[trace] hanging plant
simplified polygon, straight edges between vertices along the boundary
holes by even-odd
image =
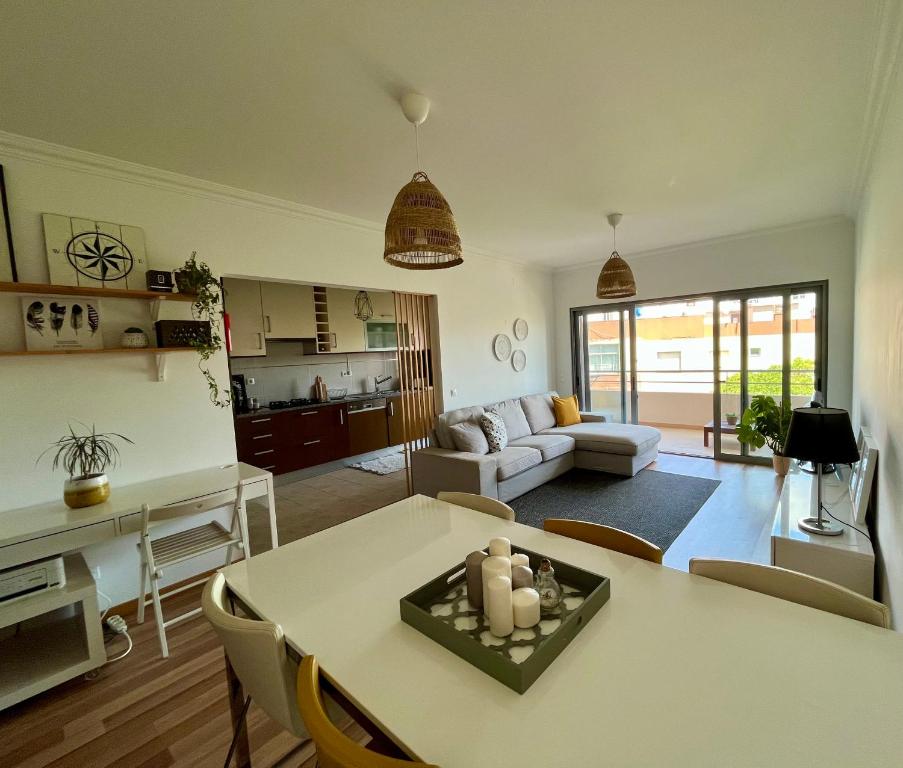
[[[195,300],[191,306],[192,315],[195,320],[208,321],[210,328],[209,339],[194,339],[189,343],[199,354],[198,366],[208,385],[211,402],[218,407],[227,407],[232,403],[227,390],[222,389],[210,370],[209,360],[224,347],[221,332],[221,321],[223,314],[219,281],[214,276],[206,263],[197,261],[196,252],[192,252],[191,256],[175,274],[180,292],[195,295]]]

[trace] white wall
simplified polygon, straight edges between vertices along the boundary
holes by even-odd
[[[448,271],[414,272],[390,267],[382,261],[382,227],[138,166],[0,133],[0,164],[4,165],[20,281],[47,282],[41,212],[66,213],[144,227],[151,267],[176,268],[194,249],[215,273],[433,293],[438,295],[445,406],[454,407],[548,389],[552,380],[552,288],[548,274],[471,252],[467,247],[467,221],[458,221],[465,244],[465,265]],[[45,464],[35,465],[35,458],[64,431],[70,418],[127,435],[136,443],[123,449],[123,465],[110,475],[114,486],[235,460],[231,411],[212,407],[191,353],[170,355],[167,382],[155,382],[149,356],[100,356],[0,359],[0,510],[61,497],[62,477]],[[491,339],[497,332],[507,332],[518,315],[529,320],[528,367],[521,375],[491,356]],[[102,587],[117,601],[134,596],[136,577],[122,564],[134,558],[133,548],[125,542],[115,550],[124,560],[102,579]],[[17,317],[19,297],[0,293],[0,349],[23,348],[25,339]],[[107,300],[103,304],[118,328],[134,322],[152,328],[142,304]],[[214,371],[226,382],[225,354],[215,360]],[[386,191],[387,209],[397,190],[388,185]],[[116,560],[107,545],[103,557]],[[185,304],[166,311],[187,312]],[[106,344],[116,343],[112,328]]]
[[[857,239],[855,297],[854,423],[868,427],[878,442],[879,453],[875,525],[879,552],[879,595],[891,607],[895,628],[903,629],[903,413],[900,403],[903,392],[903,214],[903,77],[899,66],[890,90],[895,96],[888,108],[857,221]]]
[[[828,353],[828,401],[833,406],[850,409],[852,356],[854,227],[852,222],[844,217],[767,231],[725,238],[634,255],[624,254],[633,270],[638,288],[637,301],[716,291],[749,288],[825,279],[829,280]],[[569,308],[602,304],[595,296],[596,282],[603,261],[609,254],[603,253],[597,264],[557,271],[555,275],[555,335],[557,387],[561,392],[572,392]]]

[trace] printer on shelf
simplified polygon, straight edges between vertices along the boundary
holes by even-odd
[[[65,572],[62,555],[52,557],[19,565],[0,571],[0,605],[12,600],[52,589],[64,587],[66,582]]]

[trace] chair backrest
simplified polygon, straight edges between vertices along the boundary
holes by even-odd
[[[493,498],[471,493],[442,491],[438,493],[437,498],[442,501],[464,507],[510,521],[515,521],[515,511],[505,503]]]
[[[242,499],[242,487],[240,483],[236,488],[199,497],[186,501],[170,505],[153,508],[146,504],[142,506],[142,533],[146,534],[150,523],[194,515],[222,507],[231,506],[233,511],[233,522]]]
[[[795,571],[768,565],[731,560],[692,558],[689,562],[690,573],[728,583],[740,587],[885,628],[890,627],[890,612],[886,606],[837,584]]]
[[[661,549],[647,540],[616,528],[579,520],[550,518],[543,521],[543,526],[545,531],[572,538],[608,549],[613,550],[658,564],[662,563],[663,554]]]
[[[226,579],[221,573],[216,573],[207,582],[201,600],[203,612],[221,640],[233,669],[246,691],[271,717],[300,739],[308,736],[295,702],[296,666],[287,654],[281,626],[266,621],[250,620],[232,615],[226,608]]]
[[[319,768],[438,768],[425,763],[396,759],[370,750],[348,737],[331,722],[325,709],[323,697],[320,689],[319,666],[314,656],[309,655],[304,657],[299,667],[297,677],[297,705],[307,729],[317,748],[317,761]]]

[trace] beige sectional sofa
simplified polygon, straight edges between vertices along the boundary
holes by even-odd
[[[567,427],[557,427],[551,392],[502,401],[484,406],[474,406],[446,412],[437,417],[435,430],[431,436],[431,446],[412,453],[413,492],[434,496],[442,490],[477,493],[507,501],[525,493],[574,467],[593,469],[631,477],[656,459],[661,435],[658,430],[647,426],[606,422],[603,416],[581,412],[582,423]],[[461,443],[460,433],[456,435],[453,426],[477,421],[483,413],[492,409],[504,419],[509,445],[497,453],[480,453],[456,448],[455,438]]]

